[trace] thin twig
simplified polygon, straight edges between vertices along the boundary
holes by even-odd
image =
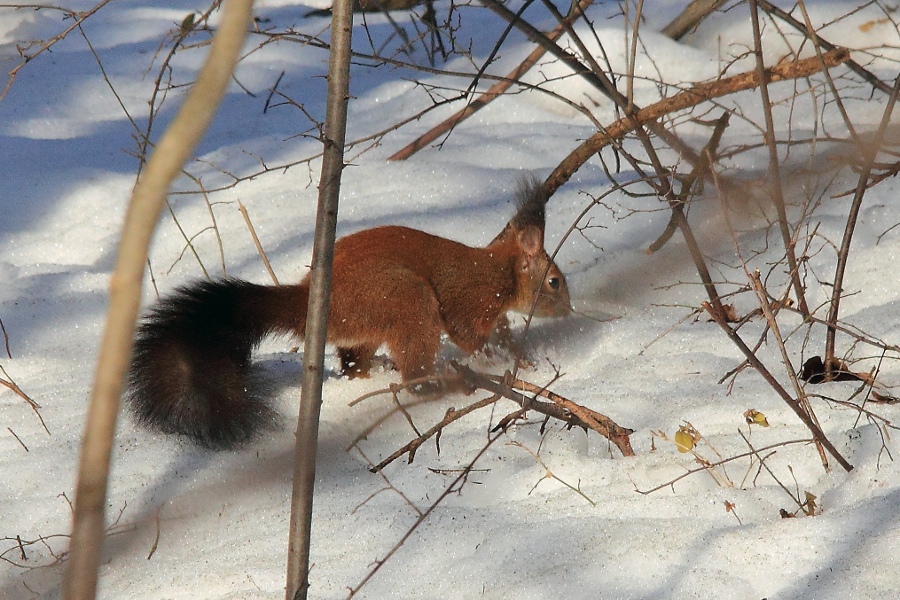
[[[760,455],[760,451],[755,449],[745,435],[743,431],[739,430],[739,434],[760,463],[760,466],[766,470],[772,478],[801,509],[803,508],[802,502],[793,494],[788,489],[775,475],[769,467],[766,460],[771,454],[764,458]],[[770,449],[768,448],[763,448],[763,450]]]
[[[9,341],[9,337],[1,318],[0,321],[0,331],[2,334],[4,341],[4,345],[6,354],[8,358],[12,359],[12,354],[11,356]]]
[[[463,108],[388,158],[389,161],[405,160],[452,129],[505,92],[535,65],[546,52],[545,48],[537,46],[525,59],[502,80],[495,83],[486,91]],[[579,0],[572,8],[566,18],[571,23],[581,12],[591,4],[594,0]],[[546,34],[549,39],[556,40],[565,32],[565,27],[561,24]]]
[[[213,203],[210,200],[208,191],[205,188],[200,178],[193,175],[185,170],[184,174],[196,184],[207,208],[211,223],[211,228],[215,236],[219,253],[220,263],[222,270],[222,276],[227,278],[227,270],[224,252],[224,246],[213,207]]]
[[[155,524],[155,537],[150,549],[146,558],[149,562],[153,556],[158,548],[159,543],[161,535],[161,511],[162,507],[156,511],[154,520]]]
[[[377,470],[378,473],[385,483],[387,487],[379,490],[370,495],[369,497],[355,507],[350,514],[354,514],[363,506],[376,495],[384,491],[392,491],[399,495],[404,501],[408,505],[420,516],[423,514],[422,512],[409,497],[394,485],[383,471]],[[370,471],[375,472],[375,465],[362,449],[357,445],[355,449],[369,465]]]
[[[768,326],[776,340],[776,344],[781,354],[782,363],[790,380],[798,402],[813,422],[821,428],[817,417],[807,401],[806,396],[797,376],[797,371],[793,366],[777,321],[771,307],[768,295],[760,279],[759,271],[749,273],[749,278]],[[825,470],[830,471],[825,452],[820,442],[816,439],[816,445]]]
[[[380,473],[385,467],[404,455],[408,454],[408,464],[412,463],[419,447],[432,437],[441,433],[443,429],[455,421],[481,408],[494,404],[499,399],[500,395],[493,395],[477,401],[461,409],[449,408],[441,421],[378,463],[370,467],[370,471]],[[359,448],[359,440],[355,440],[353,447]]]
[[[0,372],[3,376],[0,380],[0,384],[10,390],[21,398],[26,401],[38,418],[44,431],[49,435],[51,434],[40,412],[41,405],[28,396],[6,371],[0,364]]]
[[[580,488],[580,481],[578,486],[574,486],[555,475],[549,467],[540,456],[540,447],[537,452],[532,450],[517,440],[512,440],[510,444],[520,448],[532,456],[537,463],[544,469],[544,476],[539,479],[529,491],[528,494],[529,496],[544,479],[553,479],[580,496],[588,502],[592,506],[596,506],[596,502],[584,493]]]
[[[664,483],[647,490],[641,490],[635,487],[635,491],[643,495],[647,495],[668,487],[673,487],[675,483],[696,473],[729,463],[739,459],[758,455],[758,453],[771,449],[796,444],[805,444],[812,443],[814,439],[798,439],[771,444],[762,448],[756,449],[729,457],[716,462],[709,463],[699,467],[687,470],[686,472]]]
[[[29,452],[29,448],[26,445],[13,430],[9,427],[6,428],[20,444],[25,450],[27,452]]]
[[[4,98],[12,86],[17,75],[22,68],[41,54],[51,49],[54,45],[67,37],[69,33],[81,26],[84,21],[95,14],[113,0],[103,0],[86,11],[77,11],[59,7],[36,4],[0,4],[0,8],[7,8],[20,9],[31,8],[37,10],[53,10],[62,12],[65,18],[70,18],[74,21],[65,30],[46,41],[42,42],[36,51],[22,54],[23,60],[9,71],[7,84],[0,93],[0,101]]]
[[[805,319],[810,314],[805,295],[805,291],[801,279],[795,249],[796,243],[787,214],[782,184],[779,155],[775,142],[775,128],[771,102],[768,91],[767,73],[763,59],[762,43],[759,20],[757,0],[749,0],[754,43],[753,52],[756,58],[757,74],[765,123],[764,139],[769,153],[768,178],[772,199],[778,215],[778,221],[789,269],[789,273],[798,303],[798,308]],[[822,60],[817,56],[816,61],[821,64]]]
[[[835,269],[835,273],[831,301],[827,318],[828,323],[836,323],[838,319],[840,302],[843,292],[843,282],[850,250],[850,246],[855,229],[859,212],[873,164],[883,141],[885,132],[890,122],[892,112],[900,91],[900,75],[895,80],[889,101],[885,107],[878,131],[872,144],[866,149],[862,149],[865,153],[865,162],[859,176],[855,194],[848,215]],[[825,352],[826,378],[831,377],[833,359],[835,355],[836,331],[834,327],[828,327],[826,334],[826,347]]]
[[[693,191],[695,184],[703,182],[712,167],[722,137],[730,119],[730,113],[724,111],[717,121],[712,134],[706,145],[700,153],[700,160],[694,164],[691,172],[681,183],[681,191],[677,197],[677,202],[682,206],[686,204]],[[647,247],[646,254],[653,254],[662,248],[674,234],[678,227],[678,219],[674,212],[662,234],[652,243]]]
[[[254,227],[251,221],[248,213],[241,201],[238,201],[238,208],[243,217],[249,231],[256,247],[259,255],[266,269],[276,286],[280,284],[272,268],[265,252],[259,240]]]
[[[790,14],[767,0],[757,0],[759,8],[771,15],[775,16],[808,37],[813,35],[811,31],[802,23],[796,19]],[[875,88],[887,94],[891,94],[891,87],[883,82],[873,74],[864,68],[857,62],[848,56],[846,62],[846,66]],[[839,49],[837,45],[829,42],[816,33],[815,35],[822,47],[828,51]]]
[[[383,558],[376,560],[374,565],[358,584],[349,590],[347,599],[353,598],[359,591],[404,544],[407,540],[441,503],[450,495],[458,490],[457,486],[465,480],[476,464],[493,445],[499,439],[505,434],[498,433],[488,437],[487,441],[477,454],[432,504],[419,516],[413,524]]]

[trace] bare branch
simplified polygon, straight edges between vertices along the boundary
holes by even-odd
[[[843,294],[843,282],[852,239],[873,163],[881,147],[887,127],[890,123],[891,115],[900,91],[900,75],[895,80],[889,101],[886,105],[878,131],[872,144],[862,150],[865,154],[865,163],[860,174],[845,226],[844,232],[836,266],[831,301],[827,318],[828,323],[836,323],[838,319],[840,301]],[[831,377],[831,367],[835,355],[836,329],[829,326],[827,330],[825,359],[826,371],[826,377]]]
[[[760,85],[759,75],[755,70],[731,77],[710,82],[698,84],[669,98],[664,99],[638,111],[632,116],[621,119],[612,124],[604,130],[596,133],[585,141],[562,161],[545,181],[545,186],[551,194],[568,181],[579,168],[600,150],[631,131],[641,124],[650,123],[668,114],[698,105],[711,99],[754,88]],[[815,57],[781,64],[766,69],[766,80],[770,83],[786,80],[807,77],[819,71],[822,68],[818,58]],[[842,64],[848,60],[850,52],[843,48],[830,51],[823,55],[824,65],[830,68]]]

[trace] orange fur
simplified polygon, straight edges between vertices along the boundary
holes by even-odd
[[[410,228],[389,226],[361,231],[338,240],[335,246],[327,338],[337,347],[343,371],[348,377],[367,377],[377,348],[386,346],[404,381],[433,374],[443,332],[463,351],[471,354],[484,346],[493,330],[510,310],[542,316],[564,316],[571,310],[565,278],[543,248],[544,205],[546,199],[535,181],[520,192],[518,213],[487,247],[476,248]],[[151,308],[138,330],[129,376],[128,398],[139,421],[159,430],[184,434],[209,447],[229,447],[248,439],[275,419],[261,384],[251,368],[251,350],[270,333],[289,333],[301,338],[305,335],[310,275],[298,284],[286,286],[263,286],[232,279],[199,282],[180,289]]]

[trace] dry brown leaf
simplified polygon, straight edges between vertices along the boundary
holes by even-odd
[[[892,396],[885,395],[873,390],[869,401],[874,403],[891,404],[900,403],[900,399]]]
[[[818,356],[813,356],[804,363],[802,370],[799,377],[811,384],[815,384],[824,383],[828,381],[861,381],[872,384],[874,381],[870,374],[852,372],[845,363],[837,359],[833,359],[831,366],[831,378],[826,381],[825,366],[823,359]]]

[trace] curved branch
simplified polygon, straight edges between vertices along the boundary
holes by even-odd
[[[653,122],[667,114],[695,106],[711,99],[754,88],[760,85],[759,76],[755,70],[724,79],[698,84],[671,97],[663,99],[638,111],[633,115],[620,119],[605,129],[594,134],[569,154],[556,168],[546,180],[545,185],[550,195],[567,182],[575,172],[597,152],[614,141],[641,125]],[[821,64],[818,57],[814,57],[774,66],[765,70],[767,82],[771,83],[810,76],[821,70],[823,65],[830,68],[844,63],[850,59],[850,52],[842,47],[824,53]]]

